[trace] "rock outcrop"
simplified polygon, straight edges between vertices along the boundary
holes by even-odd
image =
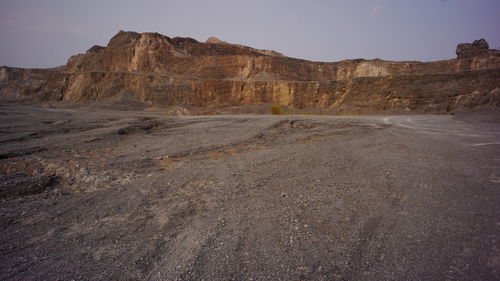
[[[71,57],[66,66],[54,69],[39,70],[2,67],[0,73],[0,98],[27,98],[41,100],[59,100],[71,102],[97,102],[107,100],[124,92],[130,93],[137,100],[148,106],[188,106],[192,108],[214,109],[245,105],[279,103],[300,112],[305,111],[320,113],[346,113],[425,112],[440,113],[468,108],[498,107],[500,86],[500,55],[498,51],[488,50],[487,43],[480,40],[468,45],[461,44],[457,49],[458,59],[425,63],[421,62],[397,62],[378,60],[349,60],[329,63],[308,61],[287,57],[276,52],[227,43],[216,38],[211,38],[204,43],[188,38],[172,38],[156,33],[139,33],[121,31],[110,40],[106,47],[94,46],[85,53]]]
[[[475,40],[472,44],[470,43],[463,43],[458,45],[456,50],[457,58],[468,58],[476,56],[484,55],[488,55],[489,46],[485,39],[481,39],[479,40]]]
[[[500,50],[489,49],[489,45],[485,39],[480,39],[475,41],[472,43],[463,43],[458,45],[456,50],[457,58],[461,59],[466,58],[470,58],[480,56],[500,56]]]

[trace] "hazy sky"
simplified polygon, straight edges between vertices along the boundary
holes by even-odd
[[[289,56],[319,61],[335,61],[352,58],[431,61],[455,57],[456,44],[485,37],[491,48],[500,48],[500,0],[303,0],[299,1],[269,0],[185,0],[181,1],[135,0],[0,0],[0,65],[24,67],[50,67],[64,64],[71,55],[84,52],[95,44],[106,45],[110,38],[121,29],[141,32],[152,31],[172,37],[176,36],[191,37],[203,42],[212,35],[225,41],[265,49],[273,49]]]

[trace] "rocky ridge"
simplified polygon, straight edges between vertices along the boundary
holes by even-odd
[[[497,108],[500,104],[500,50],[490,50],[485,40],[478,40],[471,44],[460,44],[457,48],[457,59],[432,62],[400,62],[358,59],[327,63],[290,58],[276,52],[227,43],[216,38],[209,38],[205,44],[190,38],[176,37],[172,38],[156,33],[120,32],[111,39],[106,47],[94,46],[85,53],[71,57],[65,66],[52,69],[25,69],[6,67],[0,68],[0,98],[5,99],[29,99],[47,101],[86,102],[103,102],[128,92],[139,102],[147,106],[163,107],[182,106],[212,110],[248,105],[277,103],[292,109],[299,114],[304,112],[332,114],[349,113],[353,114],[420,112],[439,113],[478,108]]]

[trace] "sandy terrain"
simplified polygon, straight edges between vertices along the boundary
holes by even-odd
[[[160,112],[106,110],[88,107],[42,107],[31,105],[1,104],[0,112],[0,279],[5,280],[500,280],[500,116],[499,112],[453,116],[376,116],[356,117],[242,115],[224,116],[169,117]]]

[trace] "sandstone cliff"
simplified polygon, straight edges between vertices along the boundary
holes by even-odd
[[[329,63],[307,61],[288,57],[276,52],[227,43],[216,38],[211,38],[204,43],[188,38],[170,38],[157,33],[120,32],[110,40],[106,47],[94,46],[85,53],[71,57],[66,66],[54,69],[24,69],[5,67],[0,68],[0,98],[26,98],[40,100],[59,100],[71,102],[96,102],[108,100],[124,92],[131,94],[144,105],[165,107],[179,105],[210,109],[251,104],[263,104],[278,103],[300,111],[308,110],[313,112],[332,113],[432,112],[441,113],[469,108],[498,107],[500,103],[500,53],[490,49],[483,42],[461,45],[457,49],[458,59],[433,62],[397,62],[378,60],[351,60]]]

